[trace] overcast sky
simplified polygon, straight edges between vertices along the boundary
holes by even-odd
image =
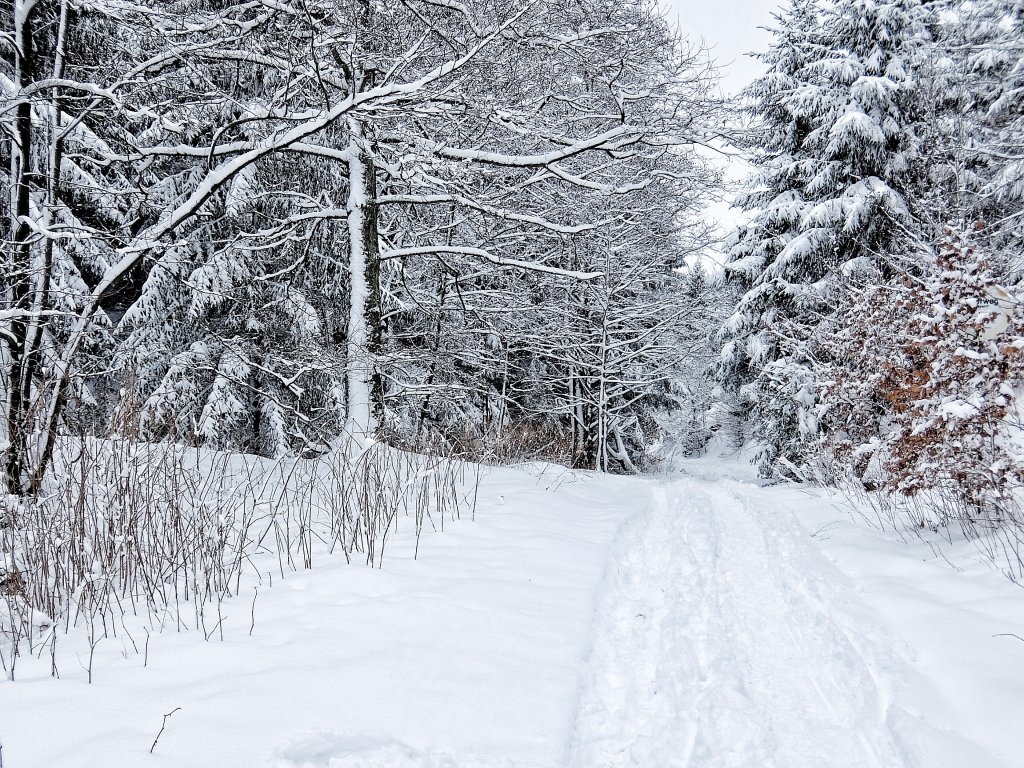
[[[702,38],[723,70],[723,88],[726,93],[733,93],[741,89],[761,72],[760,63],[744,55],[753,51],[764,51],[771,37],[760,27],[773,25],[771,14],[779,5],[778,0],[660,0],[670,18],[678,23],[684,33],[696,42]]]
[[[745,54],[766,50],[772,36],[760,27],[775,26],[771,13],[779,7],[779,0],[659,0],[669,18],[677,23],[684,34],[695,42],[703,41],[720,67],[722,78],[722,89],[727,94],[735,94],[757,77],[763,70],[761,63]],[[730,207],[731,193],[727,192],[724,199],[708,201],[702,215],[705,220],[716,221],[723,236],[746,218],[742,211]],[[714,159],[722,161],[727,182],[735,182],[747,176],[752,169],[737,156],[730,161],[714,154]],[[715,246],[700,257],[708,268],[713,270],[722,263],[723,257]]]

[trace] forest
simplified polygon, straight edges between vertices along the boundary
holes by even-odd
[[[23,641],[37,657],[58,626],[89,625],[89,662],[111,616],[175,610],[177,624],[214,636],[222,601],[239,594],[251,559],[273,550],[278,572],[311,567],[319,543],[377,565],[398,518],[412,515],[418,556],[421,532],[474,513],[483,468],[542,462],[614,476],[650,476],[690,457],[736,455],[754,460],[761,483],[832,489],[873,512],[885,529],[976,541],[1010,580],[1024,579],[1024,7],[1021,0],[790,0],[775,12],[759,76],[736,96],[723,93],[713,51],[673,24],[652,0],[8,0],[0,10],[0,656],[11,681]],[[722,227],[707,207],[729,200],[741,224]]]
[[[33,766],[225,768],[712,768],[1012,768],[1020,765],[1019,714],[1024,695],[1020,586],[1024,581],[1024,0],[787,0],[771,14],[755,80],[728,94],[714,47],[688,27],[683,0],[4,0],[0,8],[0,768]],[[737,27],[756,24],[755,0],[722,0]]]
[[[49,3],[19,1],[8,15],[4,77],[5,267],[4,327],[5,477],[11,494],[38,491],[59,434],[122,435],[272,456],[322,452],[341,433],[374,435],[398,445],[478,456],[496,452],[551,456],[592,468],[633,470],[658,429],[652,413],[680,401],[674,373],[700,344],[684,318],[701,313],[686,302],[677,270],[707,243],[709,229],[695,218],[702,197],[714,188],[716,172],[697,150],[723,136],[722,110],[708,56],[688,48],[648,2],[477,4],[442,2]]]
[[[699,452],[716,436],[738,446],[756,440],[763,475],[863,485],[968,524],[1020,526],[1020,300],[1024,183],[1024,10],[1012,0],[793,2],[778,13],[762,76],[735,99],[723,98],[709,51],[686,41],[649,0],[565,0],[503,3],[445,0],[126,3],[118,0],[17,0],[3,12],[3,255],[0,452],[8,494],[39,494],[61,436],[122,437],[276,456],[323,454],[340,435],[368,435],[401,448],[501,461],[543,457],[578,467],[630,473],[656,463],[659,449]],[[734,200],[747,222],[724,237],[703,214],[708,201],[726,196],[720,157],[747,158],[754,172]]]

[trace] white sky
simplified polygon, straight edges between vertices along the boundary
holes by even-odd
[[[669,18],[677,22],[685,35],[695,42],[702,39],[722,68],[723,90],[727,93],[735,93],[756,77],[761,71],[760,63],[744,54],[765,50],[771,38],[761,27],[774,25],[771,13],[781,4],[776,0],[660,0]]]
[[[775,25],[771,14],[779,7],[779,0],[659,0],[670,20],[677,23],[685,36],[695,43],[703,42],[720,69],[722,91],[726,94],[736,94],[764,71],[761,63],[745,54],[767,50],[772,36],[761,27]],[[715,221],[722,236],[733,229],[745,218],[741,211],[730,207],[731,192],[726,192],[726,199],[709,201],[702,214],[704,219]],[[716,156],[722,161],[727,182],[736,182],[748,175],[750,167],[737,156],[730,161]],[[713,272],[723,259],[716,246],[700,257]]]

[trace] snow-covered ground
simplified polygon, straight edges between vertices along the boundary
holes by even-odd
[[[148,765],[181,768],[575,768],[717,766],[799,768],[890,766],[969,768],[1024,766],[1024,639],[1024,594],[963,545],[937,555],[924,543],[903,544],[851,517],[822,492],[791,487],[760,488],[740,466],[703,459],[656,478],[619,478],[540,467],[487,470],[475,522],[463,520],[425,538],[416,561],[411,525],[400,526],[379,570],[336,562],[286,576],[227,603],[223,641],[194,633],[152,635],[143,654],[122,634],[99,642],[89,686],[84,637],[65,641],[58,680],[50,678],[50,658],[19,662],[17,681],[0,683],[0,734],[3,768],[135,768]]]

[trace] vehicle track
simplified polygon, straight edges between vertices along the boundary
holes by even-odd
[[[735,484],[686,479],[655,485],[651,505],[627,525],[608,572],[598,615],[596,633],[568,760],[574,768],[645,766],[652,768],[826,768],[886,768],[906,765],[887,725],[888,695],[875,632],[844,612],[845,593],[831,565],[809,547],[787,510],[761,507]]]

